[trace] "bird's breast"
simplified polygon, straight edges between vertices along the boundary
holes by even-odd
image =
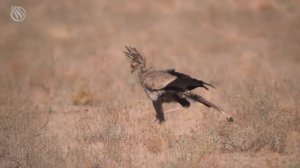
[[[157,100],[162,94],[163,91],[152,91],[145,89],[145,91],[148,97],[153,101]]]

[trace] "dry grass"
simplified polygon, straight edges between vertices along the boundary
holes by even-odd
[[[299,85],[300,21],[300,3],[295,0],[242,1],[236,0],[227,0],[221,3],[215,0],[193,0],[188,3],[177,1],[138,1],[130,3],[123,1],[62,1],[37,3],[31,0],[22,3],[28,14],[23,23],[13,23],[7,15],[11,4],[5,1],[0,7],[3,12],[1,16],[0,61],[0,167],[88,167],[92,168],[109,167],[279,167],[295,168],[299,167],[300,147],[300,89]],[[131,45],[139,49],[147,58],[148,65],[157,68],[175,68],[180,71],[214,84],[218,89],[207,92],[200,89],[195,91],[224,108],[234,117],[235,123],[228,123],[215,111],[198,104],[179,112],[166,114],[166,123],[160,126],[155,120],[154,109],[137,81],[136,76],[130,74],[128,64],[122,53],[124,45]],[[170,105],[165,108],[175,107]]]
[[[45,120],[43,116],[47,114],[41,110],[31,107],[30,106],[30,102],[23,100],[23,101],[16,98],[12,98],[8,105],[0,109],[0,116],[1,122],[0,124],[1,134],[0,138],[1,154],[0,153],[1,159],[0,166],[3,167],[58,167],[62,165],[64,161],[61,157],[61,152],[58,147],[56,143],[56,138],[53,136],[46,135],[47,129],[47,120]]]
[[[272,91],[267,91],[260,88],[256,89],[254,85],[254,88],[249,88],[236,97],[234,104],[237,108],[238,120],[242,121],[244,122],[238,122],[238,124],[231,125],[227,127],[221,128],[220,134],[224,139],[224,150],[245,152],[246,151],[259,151],[267,148],[273,152],[277,152],[282,153],[286,151],[287,144],[286,143],[287,136],[297,130],[297,120],[299,120],[299,116],[295,112],[291,111],[285,111],[278,107],[278,101],[272,93]]]

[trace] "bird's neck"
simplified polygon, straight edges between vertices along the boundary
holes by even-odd
[[[147,71],[148,70],[144,67],[139,67],[138,72],[138,77],[141,82],[142,80],[144,75]]]

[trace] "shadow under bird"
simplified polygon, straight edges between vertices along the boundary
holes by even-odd
[[[192,90],[198,87],[202,87],[209,91],[209,87],[215,88],[214,86],[201,80],[195,79],[185,74],[175,71],[175,69],[157,70],[151,70],[146,68],[146,59],[134,48],[125,46],[126,48],[125,54],[130,62],[131,69],[131,73],[138,71],[138,79],[141,84],[147,95],[151,100],[153,104],[154,108],[156,112],[156,119],[161,123],[165,122],[165,118],[163,110],[162,103],[177,102],[183,107],[188,108],[190,105],[190,101],[194,101],[199,102],[203,104],[208,107],[211,107],[222,113],[227,116],[227,121],[233,122],[233,118],[227,113],[222,109],[216,105],[210,102],[201,96],[197,94],[192,92]]]

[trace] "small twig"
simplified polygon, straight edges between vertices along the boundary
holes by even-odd
[[[225,144],[223,145],[228,145],[238,150],[239,151],[243,151],[241,148],[231,143],[227,142],[222,142]],[[228,148],[227,150],[229,150]],[[226,149],[226,148],[225,147],[225,149]]]

